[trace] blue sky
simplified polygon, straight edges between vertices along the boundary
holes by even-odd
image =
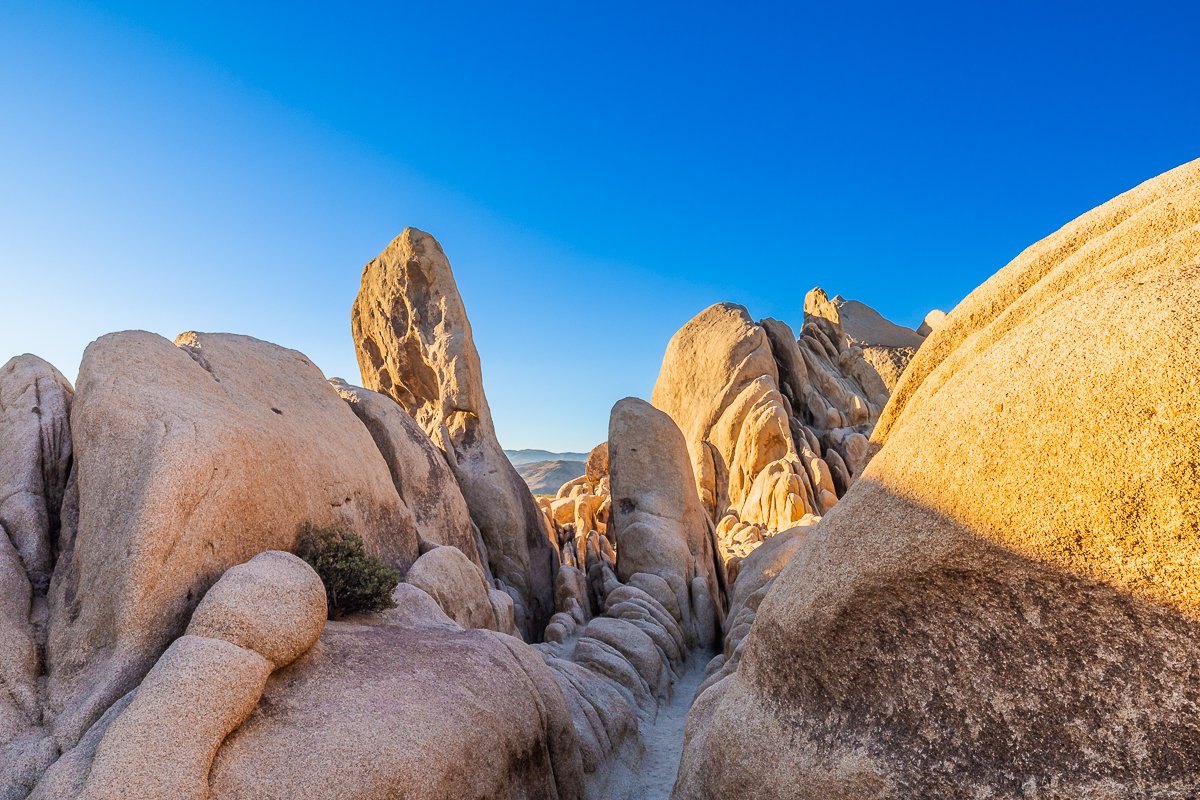
[[[725,299],[799,326],[804,295],[813,285],[867,302],[898,322],[916,326],[930,307],[948,308],[1026,246],[1101,201],[1200,154],[1200,11],[1186,3],[832,4],[459,3],[387,4],[108,3],[0,2],[0,359],[26,350],[46,357],[73,378],[85,344],[107,331],[143,327],[170,336],[187,329],[240,331],[302,350],[329,374],[358,380],[348,318],[362,266],[408,224],[432,232],[449,254],[473,324],[498,432],[504,446],[583,450],[604,438],[611,404],[626,395],[649,395],[669,335],[706,305]]]

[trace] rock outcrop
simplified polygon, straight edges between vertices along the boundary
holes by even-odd
[[[291,554],[267,551],[230,570],[209,590],[193,615],[186,633],[171,644],[104,731],[97,745],[80,799],[85,800],[154,800],[207,799],[209,768],[222,742],[254,710],[270,674],[294,661],[314,645],[324,626],[327,608],[324,588],[319,577],[306,563]]]
[[[557,558],[547,528],[526,485],[509,462],[497,440],[484,391],[478,353],[473,342],[470,324],[445,254],[432,236],[408,227],[381,254],[364,268],[361,287],[352,312],[352,330],[363,379],[367,387],[392,397],[411,415],[446,454],[486,548],[491,573],[513,593],[518,623],[527,638],[537,638],[553,611],[553,585]]]
[[[0,690],[0,798],[6,798],[5,785],[28,785],[53,755],[50,749],[40,742],[41,709],[39,700],[40,646],[44,640],[47,611],[46,594],[58,547],[61,505],[66,492],[72,456],[69,416],[73,393],[70,383],[52,366],[36,356],[22,355],[9,360],[0,370]]]
[[[761,604],[736,671],[713,684],[695,701],[675,798],[818,798],[990,796],[1063,797],[1189,797],[1200,778],[1200,455],[1200,162],[1193,162],[1146,183],[1081,217],[1028,249],[964,300],[920,349],[901,379],[873,434],[882,449],[839,504],[802,543]]]
[[[711,306],[686,324],[669,342],[652,397],[653,404],[670,415],[685,435],[700,498],[716,527],[720,553],[735,575],[738,561],[773,533],[812,523],[831,509],[865,467],[870,456],[869,435],[888,396],[887,387],[856,345],[851,345],[840,324],[839,307],[817,289],[806,298],[806,321],[798,339],[787,324],[769,318],[755,324],[744,307],[725,303]],[[882,337],[892,326],[872,311],[861,330]]]
[[[329,381],[370,433],[387,465],[398,494],[412,512],[417,534],[424,548],[442,545],[454,546],[482,569],[490,581],[490,574],[479,531],[471,519],[469,510],[442,452],[436,448],[423,430],[407,412],[388,396],[349,384],[336,378]]]
[[[566,698],[582,756],[585,784],[592,797],[626,797],[631,771],[639,768],[638,734],[642,724],[651,723],[672,694],[692,652],[711,650],[719,636],[724,606],[721,565],[714,552],[712,525],[696,495],[686,444],[672,419],[643,401],[629,397],[615,404],[610,418],[609,441],[591,451],[585,476],[562,487],[559,508],[572,508],[574,520],[554,523],[565,535],[562,553],[581,565],[561,567],[556,587],[557,611],[546,630],[546,643],[537,645]],[[601,496],[613,512],[600,528],[580,510]]]
[[[835,296],[831,301],[821,288],[814,288],[805,299],[806,315],[818,316],[828,321],[838,333],[844,335],[847,348],[856,347],[861,351],[861,357],[876,371],[888,392],[892,390],[927,334],[897,325],[886,319],[872,308],[860,302]]]
[[[924,337],[927,337],[943,325],[947,316],[946,312],[937,309],[933,309],[925,316],[924,320],[917,330],[918,334]]]
[[[484,630],[464,630],[446,617],[426,593],[406,583],[397,588],[398,608],[383,615],[328,623],[317,647],[291,667],[271,677],[257,709],[223,744],[211,768],[209,797],[215,800],[250,798],[303,797],[318,800],[388,800],[399,792],[413,800],[437,800],[448,797],[520,797],[532,800],[578,800],[583,797],[583,769],[572,716],[553,673],[534,649],[510,636]]]
[[[654,575],[666,583],[674,597],[655,598],[668,607],[681,610],[681,621],[689,646],[712,647],[719,629],[724,592],[718,574],[719,566],[712,538],[712,525],[693,490],[694,483],[685,439],[670,417],[642,400],[627,398],[616,403],[611,413],[607,454],[609,461],[618,579],[629,583],[636,574]]]
[[[184,627],[200,599],[226,569],[269,549],[291,550],[302,525],[343,528],[361,536],[369,549],[403,571],[419,554],[413,518],[396,491],[387,467],[368,431],[303,354],[244,336],[185,333],[174,343],[148,332],[124,332],[101,337],[85,351],[71,414],[76,495],[66,502],[78,510],[65,515],[50,595],[45,714],[58,749],[69,749],[106,708],[135,686]]]
[[[50,364],[35,356],[23,355],[11,359],[0,370],[0,440],[4,445],[0,458],[0,521],[20,559],[30,582],[37,594],[45,594],[52,570],[60,525],[59,514],[66,488],[72,455],[69,421],[70,408],[74,392],[68,380]]]
[[[463,628],[484,628],[514,634],[513,626],[512,599],[490,586],[481,568],[472,562],[458,548],[447,546],[432,548],[416,560],[405,577],[405,582],[420,588],[432,597],[447,616]]]

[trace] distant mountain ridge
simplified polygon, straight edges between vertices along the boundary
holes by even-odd
[[[554,495],[563,484],[583,475],[585,471],[585,462],[573,460],[547,460],[516,465],[517,472],[525,481],[533,494]]]
[[[538,449],[526,449],[510,450],[506,449],[504,452],[514,466],[538,462],[553,461],[573,461],[586,462],[588,453],[570,452],[554,452]]]

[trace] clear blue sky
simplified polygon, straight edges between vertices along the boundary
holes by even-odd
[[[145,328],[171,336],[188,329],[244,332],[302,350],[329,374],[358,379],[348,320],[362,266],[407,224],[435,233],[451,258],[481,351],[488,394],[504,446],[584,450],[604,437],[611,403],[625,395],[649,395],[668,336],[705,305],[726,299],[799,325],[804,293],[814,285],[865,301],[896,321],[915,326],[932,306],[947,309],[1024,247],[1106,198],[1200,154],[1200,19],[1196,4],[1119,3],[785,4],[510,3],[330,4],[0,2],[0,357],[35,351],[74,377],[85,344],[111,329]]]

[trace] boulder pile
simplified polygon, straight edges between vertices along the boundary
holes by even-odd
[[[838,502],[865,467],[872,453],[868,438],[890,394],[884,379],[865,355],[864,345],[900,369],[923,337],[887,321],[864,304],[828,297],[819,287],[805,297],[805,320],[798,339],[787,324],[770,318],[755,323],[744,307],[726,303],[710,306],[686,324],[669,342],[651,401],[673,418],[685,435],[700,497],[717,533],[719,551],[733,579],[741,559],[773,534],[800,525],[813,525]],[[841,319],[845,310],[857,339],[847,335]]]

